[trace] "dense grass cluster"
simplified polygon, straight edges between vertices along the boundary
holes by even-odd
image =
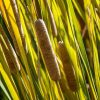
[[[0,0],[0,100],[100,100],[100,1],[98,0]]]

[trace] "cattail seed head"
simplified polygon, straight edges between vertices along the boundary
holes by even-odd
[[[69,88],[73,91],[77,91],[77,81],[76,83],[75,73],[70,60],[68,53],[65,47],[63,42],[59,42],[58,45],[59,53],[63,66],[66,77],[68,84]]]
[[[10,69],[11,73],[15,73],[16,71],[15,65],[14,64],[11,58],[11,55],[10,55],[8,50],[6,46],[4,44],[1,38],[0,39],[0,44],[4,53],[5,57]]]
[[[2,36],[0,36],[0,43],[5,54],[6,60],[8,61],[9,67],[10,68],[12,73],[15,73],[20,70],[20,67],[17,56],[10,42],[3,29],[1,25],[0,26],[0,31]],[[9,49],[6,48],[4,44],[3,40],[3,38],[6,43],[8,48]]]
[[[52,80],[56,81],[60,79],[60,72],[56,58],[56,55],[55,55],[52,47],[51,44],[48,33],[46,26],[43,20],[41,19],[37,19],[39,20],[35,21],[35,26],[36,34],[38,42],[38,44],[40,48],[41,53],[44,60],[44,62],[46,66],[50,76]]]

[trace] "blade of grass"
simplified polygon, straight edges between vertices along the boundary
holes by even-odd
[[[7,86],[10,92],[13,99],[19,100],[19,98],[12,84],[4,70],[2,65],[1,64],[0,62],[0,70],[1,74],[4,79]]]

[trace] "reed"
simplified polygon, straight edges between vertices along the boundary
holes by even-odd
[[[10,19],[8,15],[9,15],[5,5],[3,0],[3,5],[5,10],[5,14],[7,18],[7,20],[9,24],[9,26],[7,27],[10,35],[13,41],[13,42],[15,49],[16,52],[19,57],[20,55],[20,53],[18,45],[15,37],[13,27],[12,27]],[[8,24],[3,21],[3,22],[6,26]]]
[[[7,62],[10,69],[11,73],[16,73],[16,68],[11,58],[11,56],[7,48],[3,42],[1,38],[1,35],[0,37],[0,43],[5,56]]]
[[[9,63],[11,66],[8,67],[12,67],[10,69],[12,73],[14,71],[15,72],[16,71],[16,72],[20,70],[20,64],[19,64],[17,56],[9,40],[8,39],[3,29],[2,28],[0,24],[0,32],[1,32],[2,36],[6,43],[8,48],[8,51],[7,48],[5,46],[1,38],[0,38],[0,42],[3,49],[4,49],[5,55],[7,60],[9,60]],[[10,61],[10,59],[12,60]],[[13,61],[11,62],[11,61]],[[15,66],[15,67],[14,67]]]
[[[73,91],[77,91],[78,89],[75,75],[75,71],[74,70],[71,62],[67,51],[65,45],[64,47],[64,43],[60,41],[58,44],[59,54],[60,57],[63,65],[63,67],[66,77],[68,84],[69,88]]]
[[[52,12],[48,3],[47,0],[43,0],[46,7],[47,7],[48,13],[48,14],[50,21],[52,32],[52,34],[55,38],[57,35],[57,29],[56,25]]]
[[[44,60],[44,62],[48,70],[50,76],[52,80],[56,81],[60,79],[60,73],[58,65],[56,58],[56,56],[53,50],[50,40],[46,26],[43,20],[41,19],[37,19],[39,20],[35,21],[35,26],[36,34],[38,42],[38,44],[40,48],[40,50]]]
[[[21,37],[23,46],[25,51],[27,52],[25,53],[29,52],[27,50],[27,46],[25,38],[25,35],[21,24],[20,17],[18,10],[17,5],[15,0],[10,0],[11,6],[12,6],[12,10],[13,10],[16,21],[16,23],[18,27],[19,32]]]
[[[2,89],[4,92],[0,91],[1,92],[7,96],[7,98],[18,100],[45,100],[43,99],[50,100],[57,100],[55,99],[64,100],[100,100],[100,72],[99,74],[100,66],[99,68],[100,62],[99,56],[100,54],[99,50],[100,36],[100,30],[99,26],[100,20],[100,9],[99,4],[100,4],[99,0],[87,0],[87,2],[84,0],[0,0],[0,59],[0,90]],[[46,23],[48,23],[48,30],[45,23]],[[16,99],[18,94],[19,99]],[[0,97],[0,100],[5,99]]]
[[[37,18],[41,18],[42,20],[41,10],[39,2],[39,0],[36,0],[32,3],[34,4],[36,11],[35,9],[37,17]]]

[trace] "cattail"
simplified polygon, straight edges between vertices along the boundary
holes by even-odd
[[[4,44],[0,36],[0,43],[5,56],[7,62],[11,70],[11,72],[17,72],[15,70],[15,66],[13,62],[12,63],[11,55],[9,53],[7,48]]]
[[[66,77],[68,84],[69,88],[73,91],[77,91],[77,84],[74,70],[71,63],[68,53],[63,43],[64,42],[59,42],[58,45],[59,52],[60,56],[63,66]]]
[[[47,0],[44,0],[45,7],[46,5],[47,7],[48,13],[51,25],[52,33],[55,38],[57,35],[57,30],[54,18],[52,12],[48,3]]]
[[[27,48],[25,37],[21,23],[19,14],[17,5],[15,0],[10,0],[10,1],[14,15],[16,20],[16,25],[17,23],[18,28],[22,41],[23,46],[25,51],[26,51],[27,54],[27,51],[28,53]]]
[[[57,61],[56,56],[54,53],[50,40],[46,26],[43,20],[41,19],[37,19],[39,20],[35,21],[36,37],[37,35],[38,44],[40,48],[41,53],[44,60],[44,62],[46,66],[50,76],[52,80],[56,81],[60,79],[60,72]]]
[[[2,37],[0,36],[0,45],[1,45],[4,54],[8,65],[7,63],[12,74],[13,74],[13,77],[14,79],[17,80],[18,84],[16,85],[19,86],[21,92],[21,95],[22,96],[21,99],[24,99],[25,100],[24,92],[26,92],[22,87],[23,86],[22,81],[19,76],[18,69],[16,68],[16,64],[18,65],[19,63],[15,63],[15,61],[14,58],[11,56],[11,53],[5,44],[4,44]],[[13,50],[13,48],[12,49]],[[13,52],[14,52],[14,51]],[[15,56],[14,56],[15,57]],[[15,59],[16,59],[16,58]]]
[[[5,41],[7,45],[8,49],[6,48],[3,42],[1,36],[0,39],[0,43],[2,47],[2,48],[4,51],[6,58],[6,59],[8,62],[10,69],[12,73],[16,73],[15,72],[20,70],[20,64],[19,64],[17,56],[12,46],[11,45],[11,44],[6,35],[4,31],[1,26],[0,24],[0,31],[2,35],[2,36]]]

